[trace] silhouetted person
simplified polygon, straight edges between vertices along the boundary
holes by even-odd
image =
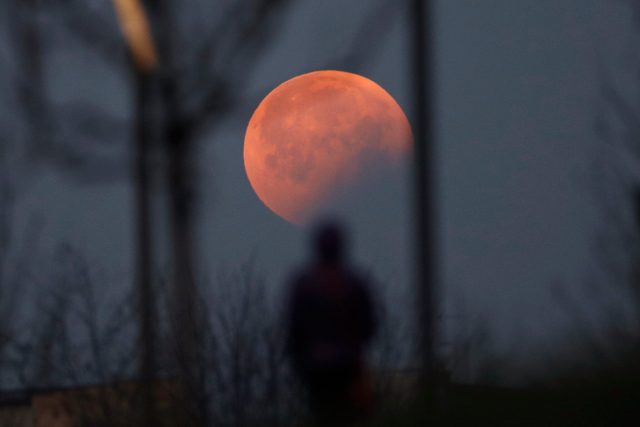
[[[311,406],[317,416],[323,419],[341,419],[361,414],[369,403],[364,356],[365,348],[375,332],[376,325],[370,292],[364,278],[345,263],[346,236],[339,224],[331,222],[319,226],[313,236],[315,259],[304,269],[295,275],[290,285],[287,350],[292,360],[294,368],[308,389]]]

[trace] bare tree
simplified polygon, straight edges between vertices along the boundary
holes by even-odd
[[[40,302],[29,320],[33,327],[8,343],[6,367],[27,390],[62,389],[75,390],[66,411],[82,425],[124,425],[139,424],[143,419],[143,403],[137,390],[126,385],[138,383],[137,367],[141,356],[132,337],[135,333],[138,306],[132,298],[109,291],[117,288],[89,266],[84,256],[67,244],[60,246],[51,264],[50,281],[41,292]],[[199,308],[207,315],[202,327],[203,338],[196,353],[200,356],[193,367],[198,376],[198,394],[194,394],[199,412],[209,414],[208,419],[216,425],[242,426],[259,425],[278,425],[300,414],[301,401],[283,353],[283,330],[275,300],[261,274],[256,271],[252,260],[232,270],[221,270],[213,283],[203,282],[198,296]],[[180,425],[185,419],[180,403],[183,398],[179,387],[171,387],[172,401],[157,406],[161,421],[170,425]],[[177,359],[170,354],[160,354],[156,380],[177,386]],[[173,328],[169,311],[164,309],[160,313],[159,339],[172,340]],[[225,300],[224,305],[212,306],[213,301]],[[85,393],[80,391],[91,387],[95,390]],[[162,297],[169,298],[171,293],[167,292]]]
[[[8,343],[6,368],[27,390],[60,390],[67,393],[65,413],[82,425],[137,425],[146,421],[138,372],[141,355],[135,340],[139,307],[131,293],[121,294],[118,284],[99,274],[100,266],[90,266],[81,252],[67,244],[62,244],[50,262],[40,261],[40,265],[51,265],[41,288],[39,302],[29,321],[32,327],[24,331],[19,338]],[[255,259],[251,258],[239,265],[219,269],[212,279],[199,281],[197,299],[204,320],[193,369],[199,382],[193,395],[198,412],[204,413],[211,424],[225,426],[281,425],[305,418],[306,410],[303,391],[292,372],[284,351],[285,329],[281,297],[256,267]],[[388,321],[396,305],[382,297],[380,310],[390,314],[381,317],[382,334],[376,342],[378,348],[374,362],[374,378],[377,382],[379,399],[393,403],[406,402],[406,375],[386,375],[401,363],[402,353],[396,346],[403,329]],[[170,399],[155,402],[159,425],[180,425],[185,419],[179,403],[183,397],[177,384],[179,370],[170,346],[158,345],[157,368],[153,391],[166,384]],[[173,327],[168,304],[160,304],[157,328],[158,344],[173,340]],[[171,297],[170,288],[163,286],[159,303]]]
[[[172,298],[167,298],[172,328],[171,354],[175,355],[186,402],[196,402],[203,395],[201,377],[197,368],[204,357],[201,342],[206,339],[203,326],[209,321],[205,312],[197,303],[197,262],[195,238],[197,198],[195,152],[199,140],[226,116],[244,106],[241,89],[255,68],[254,64],[280,23],[290,2],[286,0],[251,0],[225,3],[216,7],[207,23],[199,19],[204,6],[199,0],[177,1],[162,0],[118,3],[142,4],[151,27],[149,38],[157,49],[157,63],[143,78],[134,72],[125,52],[125,46],[110,2],[90,3],[78,0],[56,0],[45,2],[37,0],[10,0],[8,4],[15,24],[12,41],[16,62],[15,76],[24,86],[20,104],[25,107],[21,118],[31,132],[25,143],[36,157],[45,159],[83,181],[100,182],[116,179],[134,179],[137,185],[136,200],[139,212],[136,229],[139,234],[138,280],[147,289],[137,312],[143,323],[141,338],[145,341],[147,376],[154,370],[150,349],[154,347],[153,332],[148,325],[153,324],[155,305],[151,297],[154,292],[149,268],[152,257],[149,226],[152,220],[147,198],[157,184],[163,184],[168,192],[172,274],[168,288]],[[102,105],[83,102],[61,106],[48,97],[47,53],[54,35],[62,35],[100,55],[112,72],[125,77],[131,100],[140,103],[139,114],[132,119],[123,121],[110,115]],[[353,42],[330,64],[337,66],[361,66],[375,45],[370,42],[369,34],[384,35],[378,24],[384,21],[388,30],[392,12],[398,11],[393,2],[382,1],[373,8]],[[131,174],[121,156],[132,157],[132,139],[138,142],[137,173]],[[59,328],[60,339],[64,342],[64,321],[51,317],[51,324]],[[190,408],[194,419],[206,416],[197,409],[206,405],[196,404],[197,408]],[[281,362],[267,358],[273,369]],[[45,343],[40,351],[47,353],[51,344]],[[99,147],[110,147],[107,155]],[[161,159],[152,166],[150,159]],[[276,345],[276,338],[271,336],[272,346]]]
[[[97,384],[102,386],[89,393],[76,393],[77,399],[64,399],[68,415],[79,420],[89,418],[79,425],[95,425],[100,418],[102,425],[124,425],[139,424],[141,410],[139,394],[127,387],[117,392],[118,384],[135,379],[135,369],[139,356],[131,339],[134,332],[136,308],[127,294],[118,296],[108,293],[116,287],[99,276],[90,268],[82,255],[69,245],[61,245],[51,263],[40,260],[40,269],[49,263],[52,269],[46,275],[48,283],[40,283],[39,297],[37,307],[33,307],[27,320],[31,327],[25,328],[11,340],[6,349],[5,370],[15,378],[20,386],[27,390],[70,390]],[[122,407],[125,402],[131,405],[130,410],[123,412]]]
[[[289,408],[283,408],[283,404],[293,404],[291,390],[285,390],[288,372],[283,349],[284,329],[279,315],[282,311],[273,294],[269,295],[267,284],[257,271],[253,262],[249,261],[234,271],[221,271],[216,280],[215,300],[231,302],[224,310],[216,310],[210,313],[210,343],[218,346],[216,351],[218,367],[227,366],[227,371],[214,376],[217,390],[228,389],[229,404],[226,408],[230,408],[234,425],[246,425],[249,421],[256,422],[263,416],[266,422],[275,425],[281,424],[283,412]],[[224,405],[218,405],[216,412],[221,415],[225,410]]]

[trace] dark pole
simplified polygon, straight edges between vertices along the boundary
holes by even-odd
[[[154,387],[156,368],[156,333],[155,329],[156,317],[156,305],[152,277],[152,262],[153,258],[152,247],[151,176],[150,153],[153,138],[151,114],[152,90],[152,78],[157,67],[157,60],[151,31],[144,7],[139,1],[113,0],[114,7],[118,17],[123,35],[128,45],[133,71],[133,83],[135,90],[134,130],[135,134],[135,154],[132,165],[135,182],[134,201],[136,212],[135,222],[137,251],[136,256],[136,284],[139,320],[139,344],[140,351],[139,372],[142,383],[142,425],[150,427],[159,425],[154,394]]]
[[[151,207],[149,153],[151,136],[149,110],[150,77],[143,71],[137,70],[135,74],[136,90],[136,116],[135,120],[136,152],[134,167],[136,181],[135,190],[137,241],[137,284],[139,303],[140,322],[139,327],[141,355],[140,366],[140,372],[143,385],[143,417],[145,426],[158,426],[155,408],[155,400],[153,396],[153,385],[156,363],[155,357],[156,341],[154,325],[155,321],[155,300],[152,287],[152,274]]]
[[[635,291],[637,309],[640,310],[640,245],[636,244],[635,251],[631,254],[636,258],[631,262],[635,261],[634,276],[633,280],[636,282],[632,284],[632,287]],[[640,235],[640,185],[636,185],[633,191],[632,198],[633,196],[634,211],[636,223],[636,242],[638,242]],[[640,326],[640,319],[638,319],[638,326]]]
[[[202,363],[200,348],[200,328],[203,320],[196,299],[196,269],[195,218],[196,186],[194,169],[196,162],[194,157],[192,141],[188,137],[183,114],[179,107],[179,83],[175,68],[178,51],[177,41],[171,29],[175,28],[176,20],[176,3],[169,0],[156,0],[155,4],[159,28],[163,28],[159,36],[159,46],[162,63],[160,81],[160,88],[164,110],[164,143],[166,147],[167,165],[167,180],[169,191],[169,211],[170,235],[173,271],[170,295],[170,308],[172,320],[173,345],[180,379],[181,409],[193,427],[207,425],[207,408],[201,391],[202,379],[199,374]]]
[[[435,296],[437,279],[435,217],[435,180],[433,96],[433,35],[432,2],[428,0],[412,0],[412,6],[409,10],[412,23],[412,57],[414,108],[413,106],[415,147],[414,152],[414,182],[415,260],[415,274],[418,309],[419,352],[422,365],[422,381],[427,391],[434,391],[436,353],[435,352],[436,334],[435,319],[436,305]]]
[[[634,189],[634,193],[633,195],[634,199],[634,203],[635,213],[637,224],[638,229],[640,230],[640,186],[638,186]]]

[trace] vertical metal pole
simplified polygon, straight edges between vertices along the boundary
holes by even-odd
[[[140,368],[141,379],[143,383],[143,420],[145,426],[157,426],[157,421],[153,386],[156,364],[155,354],[156,346],[155,323],[155,300],[152,285],[152,272],[151,207],[149,152],[151,139],[149,109],[149,93],[150,85],[149,76],[144,72],[136,71],[136,116],[135,120],[136,152],[134,168],[136,181],[135,189],[137,244],[137,284],[139,303],[139,336],[141,353]]]
[[[635,294],[636,311],[640,311],[640,245],[638,245],[638,240],[636,240],[636,246],[632,252],[632,256],[635,258],[630,261],[635,262],[633,274],[634,283],[632,283],[632,288]],[[636,236],[640,236],[640,185],[636,185],[633,191],[632,198],[633,196],[634,211],[636,223]],[[640,332],[640,316],[637,316],[636,334]]]
[[[434,145],[435,139],[433,109],[433,38],[432,5],[430,0],[412,0],[412,6],[409,10],[412,23],[412,58],[414,106],[414,134],[415,142],[413,171],[414,175],[415,266],[415,278],[417,287],[419,348],[422,365],[422,379],[427,391],[434,391],[436,358],[435,354],[436,332],[435,322],[436,302],[435,297],[437,276],[435,218],[435,194]]]
[[[634,196],[634,204],[637,226],[640,231],[640,186],[637,186],[634,191],[633,198]]]
[[[636,283],[631,284],[636,300],[636,311],[638,311],[639,316],[636,316],[637,322],[636,327],[637,327],[636,331],[640,330],[640,243],[640,218],[640,185],[636,185],[632,191],[633,205],[636,223],[636,247],[632,251],[632,256],[636,259],[632,259],[631,262],[635,262],[633,274],[634,276],[632,280]]]
[[[157,65],[157,59],[149,22],[142,4],[139,0],[112,0],[124,36],[127,43],[134,70],[135,100],[135,156],[133,166],[135,182],[135,193],[137,244],[136,282],[139,316],[139,343],[141,356],[139,370],[142,382],[143,392],[142,424],[149,427],[158,425],[156,402],[153,395],[156,365],[155,353],[156,349],[156,303],[152,283],[152,273],[151,192],[151,174],[149,162],[149,154],[152,138],[150,113],[151,77]]]
[[[200,328],[202,324],[202,314],[196,300],[196,251],[194,221],[195,217],[196,187],[194,168],[195,162],[192,142],[187,136],[178,102],[178,78],[174,73],[175,58],[178,53],[171,30],[175,25],[175,3],[169,0],[157,0],[155,4],[160,26],[164,30],[160,37],[160,51],[163,63],[160,85],[164,107],[164,134],[168,164],[167,169],[167,180],[169,188],[170,233],[173,270],[170,297],[174,349],[180,378],[181,409],[192,427],[208,425],[206,403],[201,392],[202,379],[199,372],[202,368]]]

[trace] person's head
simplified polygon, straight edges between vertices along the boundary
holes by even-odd
[[[332,220],[328,220],[322,222],[316,226],[313,235],[313,245],[316,257],[320,262],[331,264],[337,264],[343,261],[346,251],[346,233],[343,227],[338,221]]]

